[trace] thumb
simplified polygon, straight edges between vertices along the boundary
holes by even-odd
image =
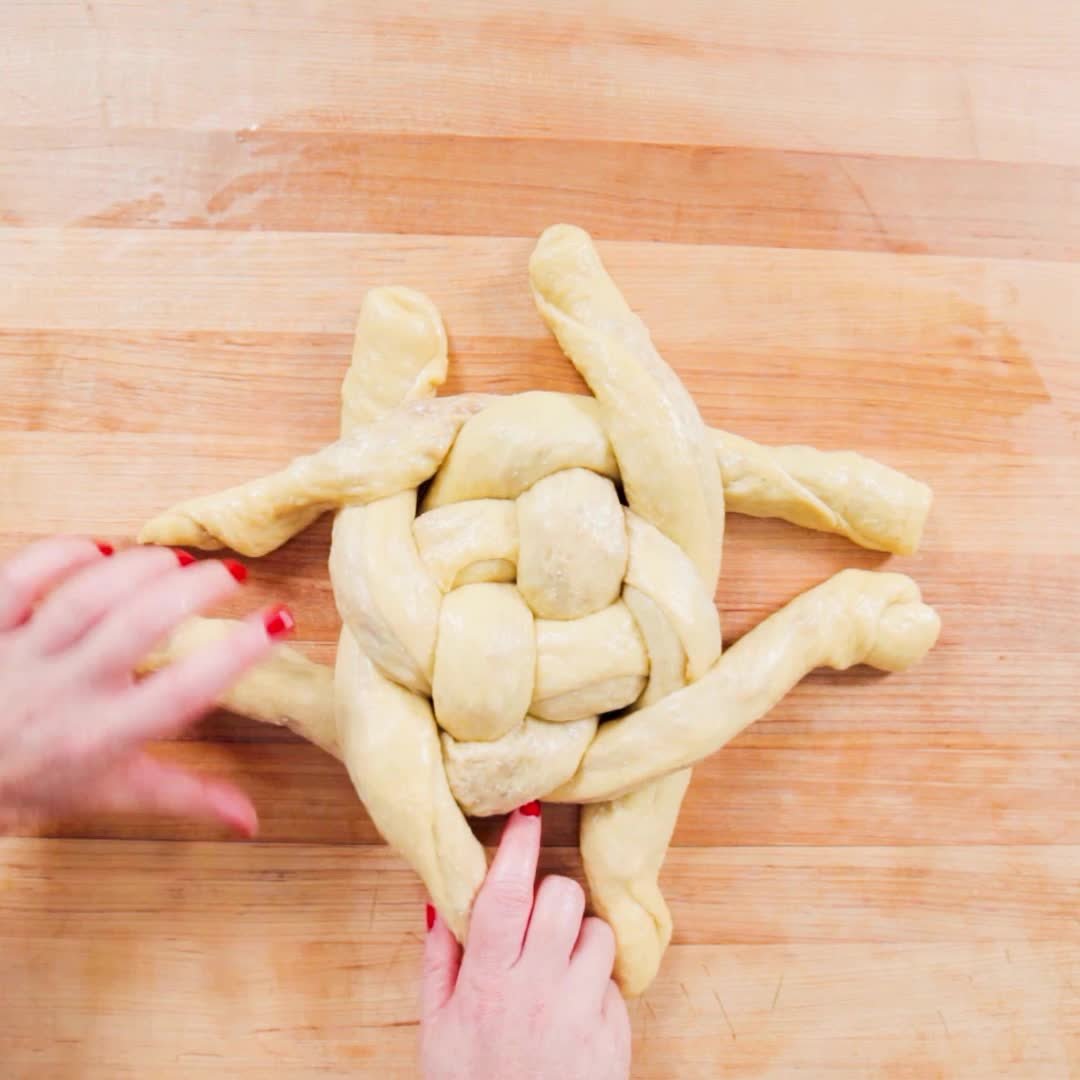
[[[428,932],[425,940],[422,982],[422,1016],[425,1021],[432,1019],[449,1001],[455,988],[462,954],[461,947],[445,922],[429,902],[427,909]]]

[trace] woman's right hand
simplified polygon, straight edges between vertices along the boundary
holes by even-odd
[[[584,917],[585,899],[582,887],[567,877],[547,876],[534,891],[541,836],[540,807],[535,802],[510,815],[496,858],[476,899],[464,954],[443,920],[429,907],[424,965],[421,1040],[423,1073],[426,1080],[627,1080],[630,1066],[630,1028],[626,1006],[611,977],[616,943],[609,925],[596,917]]]
[[[273,639],[288,631],[292,617],[281,607],[254,614],[237,626],[226,640],[196,652],[138,683],[131,674],[136,664],[184,619],[233,593],[245,574],[242,565],[229,561],[195,561],[186,553],[151,547],[132,548],[111,558],[112,547],[76,537],[56,537],[31,545],[0,564],[0,825],[78,810],[137,810],[218,819],[242,834],[255,833],[256,813],[248,798],[229,783],[200,776],[149,755],[142,747],[149,740],[175,735],[213,705],[214,698],[269,652]]]

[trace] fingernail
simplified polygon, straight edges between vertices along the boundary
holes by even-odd
[[[244,583],[248,575],[247,569],[244,565],[233,559],[223,559],[222,564],[234,579],[239,583]]]
[[[195,557],[186,551],[179,549],[173,549],[173,553],[181,567],[185,567],[195,562]]]
[[[539,801],[534,800],[518,808],[522,815],[530,817],[539,817],[541,813],[541,805]]]
[[[101,554],[106,557],[113,555],[115,550],[112,544],[100,541],[94,541],[95,545]]]
[[[292,632],[295,627],[295,620],[287,605],[276,605],[263,613],[263,623],[268,636],[275,639],[285,636]]]
[[[433,905],[427,902],[425,914],[427,931],[431,931],[434,925],[436,917],[436,911]]]

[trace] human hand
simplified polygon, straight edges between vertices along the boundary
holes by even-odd
[[[142,658],[183,620],[231,594],[247,574],[241,563],[195,560],[185,552],[153,547],[132,548],[110,559],[111,547],[76,537],[60,537],[33,544],[0,565],[0,816],[12,820],[74,810],[137,810],[218,819],[241,833],[253,835],[258,821],[250,800],[235,787],[154,759],[141,748],[146,741],[176,734],[210,707],[216,697],[271,648],[272,640],[292,629],[292,615],[280,605],[248,618],[226,641],[198,652],[137,683],[131,671]]]
[[[585,896],[579,884],[565,877],[547,876],[533,894],[541,834],[539,804],[533,803],[510,815],[498,852],[474,905],[465,955],[443,920],[429,907],[424,964],[421,1030],[421,1052],[424,1080],[626,1080],[630,1072],[630,1026],[625,1004],[611,977],[615,951],[613,932],[603,920],[584,916]]]

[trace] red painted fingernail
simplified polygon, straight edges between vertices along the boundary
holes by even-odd
[[[287,605],[276,605],[263,613],[263,623],[268,636],[275,639],[290,634],[295,627],[295,620]]]
[[[226,569],[237,582],[242,583],[246,580],[248,573],[247,568],[242,564],[235,560],[229,559],[223,559],[222,563]]]
[[[534,800],[518,808],[522,815],[530,817],[539,817],[541,813],[541,805],[539,801]]]
[[[186,551],[179,549],[173,549],[173,553],[181,567],[185,567],[195,562],[195,557]]]
[[[106,557],[113,555],[115,549],[111,544],[100,541],[94,541],[95,545],[101,554]]]
[[[425,914],[427,930],[431,931],[434,925],[436,918],[436,910],[432,904],[428,903],[426,906]]]

